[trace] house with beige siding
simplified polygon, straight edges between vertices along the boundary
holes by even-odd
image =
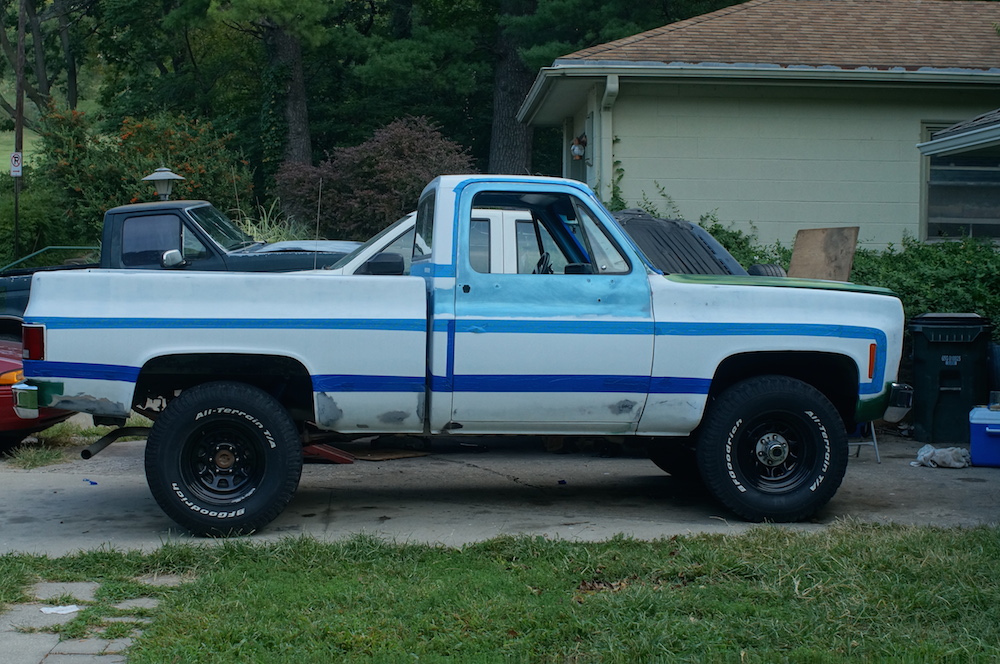
[[[875,248],[899,243],[904,235],[931,240],[963,234],[1000,236],[1000,158],[982,154],[946,161],[917,149],[939,132],[996,108],[1000,99],[1000,3],[958,0],[753,0],[742,4],[567,55],[541,70],[519,113],[520,120],[536,126],[561,126],[564,138],[563,174],[589,183],[606,202],[618,197],[628,205],[654,203],[666,212],[669,200],[682,217],[695,220],[713,210],[722,222],[755,229],[761,241],[791,244],[798,229],[859,225],[861,244]],[[965,207],[953,198],[968,200],[971,192],[980,204]]]

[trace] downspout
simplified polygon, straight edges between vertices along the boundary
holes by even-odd
[[[614,141],[613,124],[613,110],[619,91],[619,78],[617,74],[611,74],[606,77],[605,88],[600,107],[600,154],[596,155],[600,187],[598,194],[603,201],[610,201],[612,193],[615,174],[613,148]]]

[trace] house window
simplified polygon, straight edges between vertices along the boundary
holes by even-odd
[[[926,227],[928,240],[956,238],[966,236],[988,238],[1000,238],[1000,148],[993,147],[950,155],[935,155],[928,158],[926,189]],[[933,127],[930,132],[937,131],[941,127]]]

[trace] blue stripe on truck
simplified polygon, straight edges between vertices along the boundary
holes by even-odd
[[[40,317],[32,318],[29,322],[43,324],[50,329],[257,329],[265,330],[276,329],[378,330],[383,331],[403,331],[426,332],[427,324],[425,319],[305,319],[291,318],[269,319],[203,318],[178,319],[166,318],[57,318]]]
[[[26,374],[32,378],[72,378],[132,382],[137,382],[139,375],[139,369],[135,367],[112,365],[81,363],[39,361],[35,360],[24,360],[23,364]]]
[[[426,377],[375,376],[357,375],[317,375],[312,377],[313,387],[314,392],[424,392]]]
[[[821,324],[701,323],[625,321],[511,320],[460,320],[435,321],[435,331],[447,330],[450,336],[457,333],[635,335],[648,334],[651,324],[657,336],[798,336],[870,339],[876,344],[876,366],[872,383],[861,383],[860,394],[877,394],[883,389],[887,344],[885,333],[875,328]],[[667,377],[547,375],[455,375],[449,365],[449,376],[432,376],[433,391],[501,392],[645,392],[663,394],[707,394],[710,378]],[[425,332],[427,323],[422,319],[177,319],[155,318],[35,318],[31,322],[44,324],[51,329],[322,329],[402,331]],[[82,378],[136,382],[139,368],[114,365],[51,362],[26,360],[23,365],[28,376],[40,378]],[[315,391],[422,391],[426,380],[422,377],[361,376],[313,376]]]

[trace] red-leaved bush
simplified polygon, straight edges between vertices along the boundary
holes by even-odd
[[[474,172],[473,159],[462,146],[444,137],[436,125],[424,117],[398,119],[376,131],[371,139],[357,146],[335,149],[327,154],[327,159],[315,167],[302,164],[286,163],[278,171],[276,179],[285,213],[311,227],[317,225],[321,236],[334,239],[366,239],[416,207],[419,195],[426,184],[437,175]]]

